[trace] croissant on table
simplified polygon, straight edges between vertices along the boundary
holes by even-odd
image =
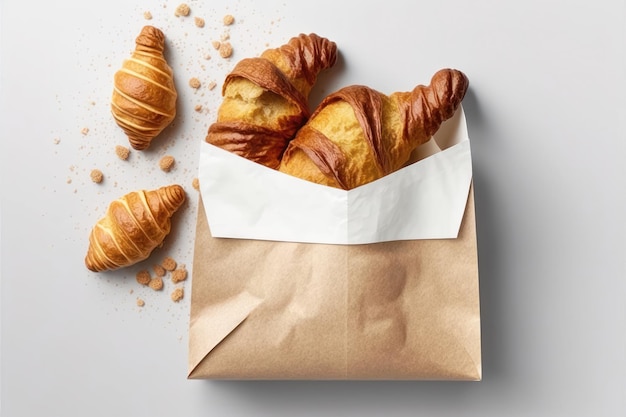
[[[444,121],[452,117],[463,99],[469,84],[467,77],[460,71],[452,69],[442,69],[433,76],[429,86],[419,85],[410,92],[397,92],[388,96],[365,86],[349,86],[330,95],[322,101],[309,120],[298,132],[285,151],[279,170],[288,174],[317,183],[343,189],[351,189],[380,178],[403,167],[408,161],[414,149],[426,142],[434,135]]]
[[[173,72],[164,57],[165,36],[161,30],[152,26],[145,26],[136,40],[136,47],[130,58],[124,61],[121,68],[114,74],[114,88],[111,103],[112,114],[116,122],[125,132],[132,147],[137,150],[143,150],[149,147],[152,140],[164,130],[173,120],[176,114],[176,106],[177,94],[173,79]]]
[[[118,269],[134,264],[148,258],[152,251],[161,245],[171,229],[171,217],[179,209],[186,199],[185,192],[180,185],[175,184],[148,191],[143,190],[131,192],[112,202],[109,206],[104,217],[95,224],[89,236],[89,247],[85,260],[85,264],[88,269],[95,272]]]
[[[279,48],[265,50],[260,57],[242,59],[226,78],[222,89],[223,101],[218,110],[217,121],[210,126],[206,139],[207,142],[269,167],[277,169],[281,157],[288,143],[309,117],[308,96],[320,72],[334,65],[336,58],[336,44],[315,34],[301,34]]]

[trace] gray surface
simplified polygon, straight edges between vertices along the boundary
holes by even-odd
[[[595,3],[578,1],[468,2],[454,0],[409,6],[391,0],[382,10],[358,2],[306,4],[271,2],[261,10],[242,2],[218,2],[206,15],[222,16],[227,10],[248,18],[248,27],[280,17],[280,24],[270,27],[277,38],[314,30],[342,41],[342,66],[337,81],[321,80],[329,89],[348,80],[361,80],[387,92],[404,88],[413,63],[420,62],[418,80],[440,66],[451,65],[465,70],[472,84],[464,103],[472,143],[480,265],[484,380],[478,383],[432,382],[239,382],[186,380],[186,304],[171,306],[166,301],[140,313],[132,305],[132,278],[109,275],[99,279],[86,274],[81,266],[86,233],[97,212],[89,201],[88,183],[65,184],[69,165],[82,155],[77,147],[54,148],[50,141],[57,135],[63,136],[61,145],[73,142],[65,132],[76,131],[89,120],[84,108],[59,95],[59,83],[80,75],[79,68],[100,75],[90,64],[103,55],[115,66],[120,57],[111,51],[91,52],[92,62],[80,61],[90,35],[76,37],[76,32],[99,30],[106,39],[125,16],[139,15],[148,6],[135,2],[88,6],[69,1],[56,5],[2,1],[1,143],[2,416],[138,415],[195,415],[514,416],[626,416],[626,362],[625,167],[625,9],[621,1]],[[189,238],[171,248],[190,263]],[[193,229],[193,200],[181,224]],[[193,147],[179,146],[181,153],[193,161]],[[86,159],[77,164],[84,172],[95,159]],[[98,193],[100,208],[110,195]],[[86,95],[66,94],[86,101]]]

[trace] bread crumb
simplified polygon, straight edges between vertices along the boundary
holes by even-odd
[[[60,143],[62,141],[58,138],[54,138],[53,141],[54,144],[56,145]]]
[[[182,16],[188,16],[190,13],[190,7],[185,3],[181,3],[175,10],[175,16],[179,17]]]
[[[81,134],[86,135],[89,133],[89,128],[85,127],[84,126],[81,130]]]
[[[119,145],[116,145],[115,150],[116,155],[121,159],[123,160],[127,160],[130,154],[130,149],[127,147]]]
[[[144,307],[145,305],[145,301],[143,299],[139,298],[137,298],[136,303],[136,305],[140,307]]]
[[[235,20],[234,16],[233,16],[229,14],[223,17],[223,24],[227,26],[229,26],[233,24]]]
[[[189,84],[191,88],[197,89],[201,87],[201,83],[199,79],[195,77],[193,77],[189,80]]]
[[[177,302],[178,302],[183,299],[184,295],[184,291],[183,288],[177,288],[171,293],[171,297],[172,301]]]
[[[199,17],[194,17],[194,22],[195,26],[200,27],[198,28],[203,28],[205,25],[205,21],[203,18]]]
[[[187,278],[187,272],[185,268],[178,268],[178,269],[173,270],[171,279],[173,283],[178,283],[186,280]]]
[[[217,85],[215,81],[211,81],[208,85],[208,89],[211,90],[213,90],[216,86]]]
[[[196,178],[193,178],[192,182],[192,186],[195,190],[199,190],[199,180],[196,176]]]
[[[209,54],[205,54],[204,57],[205,60],[209,60],[211,59],[211,55]]]
[[[176,261],[172,258],[170,257],[166,257],[161,264],[167,271],[173,271],[176,269],[177,265]]]
[[[68,177],[66,181],[67,184],[71,184],[72,183],[72,179]]]
[[[168,172],[171,170],[175,163],[175,161],[174,157],[170,155],[167,155],[162,157],[159,163],[160,169],[164,171],[164,172]]]
[[[220,37],[220,41],[224,42],[230,39],[230,33],[228,32],[224,32]]]
[[[158,265],[154,265],[153,270],[156,276],[161,277],[165,276],[166,272],[165,268],[164,268],[160,265],[156,264]]]
[[[145,11],[143,14],[144,19],[147,20],[151,20],[153,16],[152,15],[150,11]]]
[[[212,44],[213,48],[217,50],[219,50],[221,46],[221,42],[217,41],[213,41]]]
[[[90,176],[91,180],[95,183],[101,183],[103,180],[103,173],[98,169],[93,169],[90,174]]]
[[[203,108],[202,105],[198,104],[196,106],[195,104],[194,110],[197,112],[201,112]]]
[[[219,53],[222,58],[228,58],[232,55],[233,51],[232,45],[228,42],[224,42],[220,44]]]
[[[148,284],[148,286],[152,289],[156,291],[162,290],[163,288],[163,279],[160,277],[154,277],[156,278],[152,278]]]
[[[139,284],[143,285],[147,285],[151,282],[151,277],[149,271],[145,270],[140,270],[136,275],[136,280]]]

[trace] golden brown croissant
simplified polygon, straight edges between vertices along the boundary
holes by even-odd
[[[171,217],[181,206],[186,198],[183,188],[179,185],[172,185],[149,191],[137,191],[131,192],[114,201],[110,204],[104,217],[99,220],[92,229],[89,239],[89,246],[85,261],[86,267],[95,272],[116,269],[134,264],[147,258],[153,250],[161,245],[171,228]]]
[[[439,128],[442,122],[452,117],[464,97],[469,84],[466,76],[458,70],[442,69],[434,75],[429,86],[418,86],[410,92],[397,92],[387,96],[365,86],[350,86],[333,93],[323,100],[305,126],[301,128],[284,153],[279,170],[294,176],[325,185],[346,189],[351,189],[375,180],[401,168],[407,163],[413,150],[430,139]]]
[[[224,99],[218,111],[217,121],[209,127],[206,141],[216,146],[272,168],[277,168],[281,157],[289,141],[309,117],[308,96],[320,72],[334,65],[336,58],[336,44],[315,34],[306,35],[301,34],[279,48],[266,50],[260,57],[244,59],[238,63],[230,74],[226,77],[222,92]]]
[[[152,140],[172,122],[176,114],[176,106],[177,94],[173,79],[173,72],[163,56],[165,38],[162,31],[152,26],[145,26],[136,40],[136,47],[130,58],[124,61],[122,67],[114,76],[114,89],[111,102],[112,113],[116,122],[128,136],[131,146],[137,150],[143,150],[149,147]]]

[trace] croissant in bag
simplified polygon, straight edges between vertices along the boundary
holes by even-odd
[[[143,150],[149,147],[152,140],[166,128],[173,120],[176,114],[176,106],[177,94],[173,79],[173,72],[163,56],[165,40],[163,32],[157,28],[150,26],[145,26],[136,40],[136,47],[130,58],[124,61],[121,68],[114,76],[114,89],[111,102],[112,113],[116,122],[125,132],[132,147],[137,150]]]
[[[88,269],[95,272],[116,269],[132,265],[147,258],[153,250],[161,245],[171,229],[171,217],[182,205],[186,198],[184,190],[180,185],[175,184],[148,191],[133,191],[112,202],[109,206],[104,217],[99,220],[92,229],[89,239],[89,247],[85,260],[85,264]]]
[[[242,59],[225,79],[222,93],[224,99],[218,110],[217,121],[209,127],[206,142],[271,168],[277,168],[283,153],[288,143],[309,117],[308,96],[320,72],[333,66],[336,60],[337,48],[334,42],[314,34],[300,34],[278,48],[265,50],[259,57]]]
[[[463,99],[469,84],[467,77],[460,71],[453,69],[442,69],[434,74],[428,86],[419,85],[409,92],[396,92],[388,96],[365,86],[357,85],[345,87],[324,99],[305,126],[301,128],[284,153],[279,171],[313,182],[342,189],[351,189],[380,178],[403,167],[408,161],[413,151],[432,137],[444,121],[452,117]]]

